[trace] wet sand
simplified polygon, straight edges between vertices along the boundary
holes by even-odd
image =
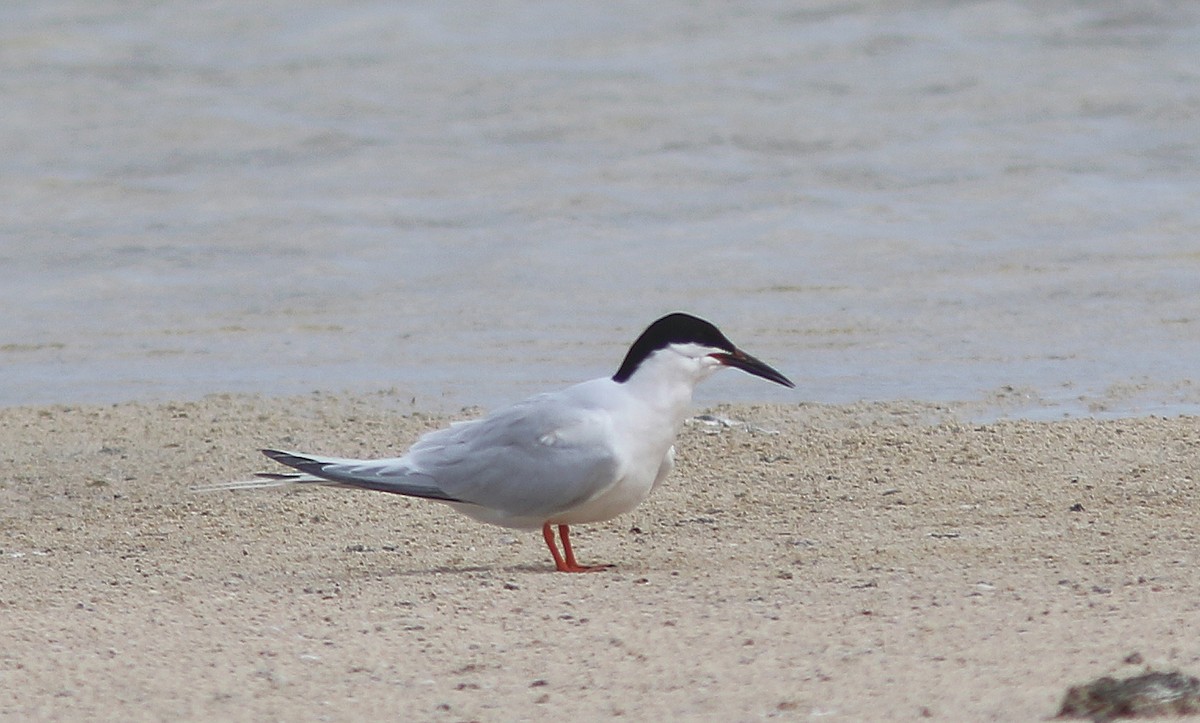
[[[1194,417],[967,424],[955,408],[915,404],[720,407],[696,412],[735,422],[693,421],[681,435],[676,474],[633,514],[574,532],[581,560],[617,564],[609,573],[555,574],[539,535],[479,525],[435,504],[337,490],[194,493],[192,485],[243,478],[268,466],[254,450],[267,444],[349,456],[394,454],[445,419],[402,412],[407,398],[311,396],[287,399],[217,396],[189,403],[0,408],[0,558],[4,643],[0,650],[0,717],[8,719],[512,720],[521,719],[865,719],[1038,720],[1054,714],[1067,687],[1116,670],[1133,651],[1155,668],[1200,672],[1200,546],[1196,537],[1200,428]]]

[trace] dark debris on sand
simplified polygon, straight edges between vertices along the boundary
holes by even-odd
[[[1200,714],[1200,679],[1177,671],[1167,672],[1150,671],[1137,676],[1121,679],[1105,676],[1085,685],[1071,687],[1064,697],[1057,718],[1089,718],[1097,723],[1123,718],[1184,716]]]

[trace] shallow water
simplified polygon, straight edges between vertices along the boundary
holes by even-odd
[[[659,314],[679,308],[703,315],[798,382],[796,393],[728,372],[701,389],[699,401],[965,400],[1024,416],[1200,412],[1194,369],[1200,346],[1200,9],[1188,3],[456,3],[89,3],[71,1],[0,6],[0,277],[0,405],[190,398],[212,392],[397,391],[425,409],[500,404],[546,387],[612,372],[635,334]]]

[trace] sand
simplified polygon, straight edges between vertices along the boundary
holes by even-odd
[[[953,408],[912,404],[719,407],[684,428],[675,475],[634,513],[605,524],[575,528],[581,561],[616,563],[614,571],[583,575],[556,574],[539,535],[481,525],[436,504],[340,490],[195,493],[193,485],[237,479],[268,467],[255,449],[270,445],[351,456],[393,454],[446,419],[411,412],[394,396],[310,396],[289,399],[219,396],[189,403],[0,408],[0,572],[0,620],[0,714],[6,719],[362,720],[675,719],[866,719],[1037,720],[1054,714],[1067,687],[1114,671],[1135,651],[1150,667],[1200,672],[1200,547],[1196,535],[1200,427],[1194,417],[964,423]]]

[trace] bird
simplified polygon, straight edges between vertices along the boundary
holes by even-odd
[[[719,370],[732,367],[792,389],[796,385],[774,368],[737,348],[712,322],[679,311],[655,320],[636,338],[614,374],[537,395],[469,421],[461,421],[424,435],[401,457],[375,459],[350,459],[270,449],[260,452],[293,471],[259,473],[254,481],[219,484],[207,490],[316,485],[377,491],[440,502],[479,521],[509,528],[541,531],[558,572],[575,573],[611,569],[613,565],[582,565],[576,558],[570,539],[570,526],[607,521],[634,509],[665,479],[674,467],[674,441],[687,416],[695,387]]]

